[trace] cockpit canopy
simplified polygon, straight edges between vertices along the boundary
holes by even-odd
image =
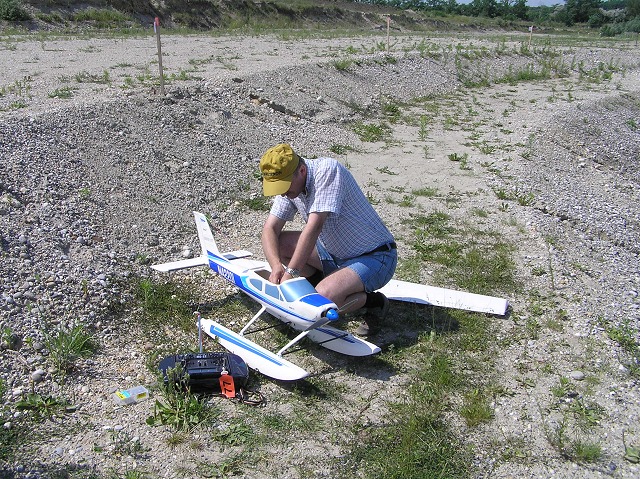
[[[305,296],[312,294],[317,294],[317,292],[313,286],[304,278],[298,278],[284,282],[280,285],[274,284],[260,278],[250,278],[249,282],[251,286],[271,297],[280,301],[284,300],[288,302],[294,302]]]

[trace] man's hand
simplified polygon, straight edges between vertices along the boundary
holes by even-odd
[[[269,281],[276,284],[280,284],[282,282],[286,281],[287,279],[291,279],[291,277],[285,273],[284,269],[281,267],[282,268],[277,268],[271,272],[270,276],[269,277]],[[287,278],[284,277],[287,276]]]

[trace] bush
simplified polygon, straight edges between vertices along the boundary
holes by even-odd
[[[591,15],[590,16],[588,20],[588,23],[589,27],[595,29],[603,27],[607,22],[607,19],[602,12],[598,10]]]
[[[13,21],[18,21],[27,20],[31,17],[24,9],[21,4],[20,0],[0,0],[0,20]]]
[[[614,37],[619,34],[623,33],[624,30],[621,24],[605,24],[600,30],[600,35],[604,37]]]
[[[640,33],[640,16],[636,16],[636,17],[629,21],[625,24],[625,30],[628,32],[636,33],[636,34]]]

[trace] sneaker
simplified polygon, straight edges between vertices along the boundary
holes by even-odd
[[[364,316],[364,320],[355,331],[355,334],[362,336],[372,336],[378,333],[382,324],[388,313],[390,305],[389,300],[383,296],[383,306],[380,308],[368,309]]]

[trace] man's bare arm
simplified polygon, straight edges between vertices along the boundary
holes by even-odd
[[[286,222],[275,216],[270,214],[264,224],[261,238],[263,251],[272,271],[269,280],[275,283],[279,283],[284,273],[280,256],[279,241],[279,237]]]
[[[289,267],[297,270],[302,271],[305,266],[309,264],[311,255],[314,250],[318,238],[329,213],[327,212],[314,212],[309,215],[307,223],[300,235],[296,248],[289,263]]]

